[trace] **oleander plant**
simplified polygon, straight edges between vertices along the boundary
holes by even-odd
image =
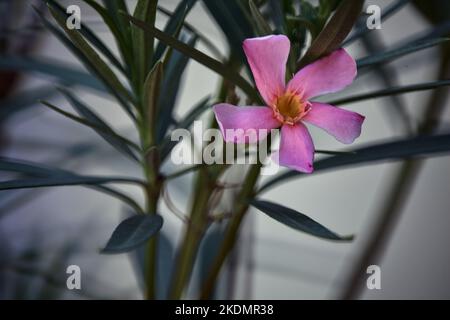
[[[366,9],[375,1],[353,0],[178,0],[174,10],[169,10],[165,0],[93,0],[73,1],[44,0],[26,3],[33,23],[28,31],[48,34],[62,43],[84,68],[76,68],[33,58],[27,48],[15,52],[7,46],[23,37],[6,28],[0,44],[1,100],[0,123],[7,123],[10,116],[36,103],[94,132],[117,151],[117,158],[128,157],[142,174],[138,177],[119,172],[115,175],[86,175],[44,163],[4,156],[0,157],[0,171],[5,174],[0,182],[0,193],[18,189],[29,189],[31,196],[41,188],[71,186],[81,186],[107,195],[125,205],[124,216],[98,254],[109,255],[128,254],[139,261],[136,271],[142,281],[142,297],[149,299],[215,298],[224,263],[238,244],[243,222],[251,209],[272,218],[272,222],[331,242],[351,242],[356,235],[343,235],[304,213],[301,206],[294,207],[266,198],[266,193],[278,186],[305,176],[337,171],[346,168],[395,161],[401,162],[395,188],[359,257],[355,262],[340,298],[354,298],[358,293],[368,261],[380,253],[392,230],[391,226],[408,194],[408,187],[427,158],[448,154],[450,150],[450,135],[440,121],[449,83],[449,61],[450,8],[448,1],[392,0],[379,12]],[[434,80],[398,86],[390,76],[392,61],[430,48],[439,49],[438,72]],[[401,135],[355,147],[352,143],[365,133],[365,125],[370,119],[363,108],[357,112],[346,109],[351,103],[383,98],[390,107],[384,117],[401,131]],[[178,100],[183,90],[183,74],[192,60],[220,78],[220,86],[206,97],[198,97],[198,103],[182,116],[177,112]],[[375,25],[394,18],[407,6],[415,9],[430,22],[429,30],[422,34],[405,34],[402,41],[386,47],[377,39],[385,30]],[[133,128],[134,134],[126,134],[110,124],[111,110],[96,111],[73,90],[75,84],[101,96],[108,95],[121,110]],[[183,224],[170,268],[163,270],[160,263],[164,253],[161,234],[166,218],[160,209],[163,203],[181,219]],[[14,75],[28,72],[44,74],[56,80],[51,86],[15,97],[8,96]],[[223,49],[200,28],[188,21],[194,6],[201,6],[224,35]],[[398,98],[401,95],[429,90],[428,101],[421,101],[424,116],[414,119]],[[187,175],[191,176],[188,204],[173,203],[168,185]],[[187,290],[192,281],[194,265],[201,259],[200,247],[212,239],[214,247],[203,266],[199,284],[194,290]],[[335,138],[335,150],[316,149],[312,127],[317,127]],[[197,121],[213,133],[210,140],[200,146],[189,143],[192,128]],[[76,6],[86,6],[95,13],[98,20],[95,26],[76,15]],[[182,161],[174,164],[174,156],[200,153],[200,161]],[[357,82],[365,83],[365,92],[350,94],[346,91],[330,96],[352,86]],[[50,101],[52,95],[63,97],[71,104],[72,112]],[[137,198],[122,190],[123,185],[137,186],[144,196]],[[347,47],[359,43],[366,54],[356,58]],[[240,182],[229,182],[227,172],[240,169]],[[367,73],[379,79],[376,88],[368,82]],[[220,224],[215,238],[208,237],[210,230]],[[96,30],[99,23],[105,31],[100,36]],[[276,173],[266,169],[268,165],[277,167]],[[246,163],[239,162],[240,157],[253,159]],[[166,23],[162,27],[156,24],[162,17]],[[328,191],[325,187],[322,197],[326,200]],[[30,38],[24,38],[24,43],[30,45]],[[173,139],[179,132],[183,139]],[[187,207],[187,212],[180,212],[180,207]],[[98,152],[94,147],[86,152]]]

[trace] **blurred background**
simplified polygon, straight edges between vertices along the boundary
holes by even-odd
[[[402,163],[383,163],[328,172],[292,181],[271,190],[263,196],[304,213],[340,234],[356,234],[356,240],[350,243],[334,243],[304,235],[276,222],[254,209],[247,215],[238,245],[223,271],[217,298],[278,299],[318,299],[337,298],[343,289],[353,266],[388,199],[394,191],[392,187]],[[0,191],[0,299],[140,299],[142,295],[135,255],[99,255],[99,249],[105,244],[116,224],[125,217],[123,205],[114,199],[81,187]],[[43,6],[42,1],[1,1],[0,8],[0,156],[33,161],[82,173],[140,176],[140,168],[106,144],[94,133],[41,106],[36,100],[45,99],[67,109],[68,104],[55,90],[56,85],[68,86],[84,101],[104,115],[116,129],[132,139],[135,132],[120,108],[104,94],[85,84],[84,69],[62,44],[42,28],[30,5]],[[450,253],[446,246],[450,241],[450,160],[448,156],[427,159],[415,180],[410,182],[398,220],[380,259],[371,263],[381,267],[381,290],[363,289],[357,297],[363,299],[450,299]],[[401,137],[416,129],[431,98],[443,107],[448,107],[447,89],[442,89],[437,99],[434,91],[426,91],[344,105],[366,116],[363,131],[355,146]],[[404,85],[448,78],[447,51],[435,47],[402,57],[383,67],[385,73],[372,72],[361,75],[351,87],[339,96],[371,91],[395,85]],[[414,36],[427,33],[431,26],[449,23],[449,10],[430,10],[408,3],[390,17],[382,20],[382,29],[372,31],[361,41],[353,42],[347,49],[356,58],[402,43]],[[219,76],[192,60],[183,75],[182,87],[177,100],[177,114],[182,117],[198,100],[218,89]],[[161,261],[164,279],[169,272],[175,248],[180,239],[183,223],[161,203],[164,220],[162,248],[165,257]],[[200,0],[186,20],[205,35],[226,55],[229,49],[224,35]],[[88,24],[108,45],[114,41],[98,16],[80,0],[61,1],[65,5],[80,5],[82,22]],[[192,176],[187,176],[168,185],[171,199],[180,210],[187,206]],[[80,266],[82,274],[82,290],[66,289],[66,267],[73,264]],[[311,127],[317,149],[344,150],[333,138]],[[211,251],[204,245],[189,288],[193,296]],[[397,118],[392,104],[402,105],[410,120],[410,128]],[[445,108],[440,119],[440,130],[449,129],[450,109]],[[395,2],[390,0],[368,0],[364,5],[377,4],[384,10]],[[171,11],[178,5],[178,0],[160,0],[158,4]],[[143,198],[139,189],[124,188],[127,193]],[[162,28],[167,18],[158,13],[157,26]],[[163,169],[169,172],[176,168],[168,162]],[[200,44],[196,48],[209,53],[209,49]],[[445,6],[446,0],[429,2]],[[2,181],[9,176],[0,171]],[[207,237],[215,237],[214,228]],[[136,3],[128,1],[130,9]]]

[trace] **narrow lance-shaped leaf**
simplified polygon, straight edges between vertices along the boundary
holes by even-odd
[[[164,29],[163,32],[176,38],[179,33],[184,22],[185,18],[197,1],[198,0],[182,0],[177,6],[174,11]],[[155,62],[161,59],[167,46],[167,44],[163,42],[159,42],[154,54],[153,61]]]
[[[364,0],[345,0],[340,3],[334,14],[319,34],[305,54],[297,64],[297,68],[301,68],[306,65],[313,62],[318,59],[329,54],[340,47],[342,42],[350,32],[361,12],[363,6]]]
[[[154,37],[147,37],[143,30],[135,26],[132,26],[132,33],[134,57],[134,62],[135,61],[138,85],[143,84],[150,69],[150,60],[153,54]],[[144,21],[150,25],[154,25],[156,16],[157,0],[139,0],[136,5],[133,16],[138,19]]]
[[[210,39],[191,24],[186,21],[184,21],[182,25],[188,32],[193,34],[202,42],[205,47],[211,51],[211,53],[221,60],[223,60],[221,51]],[[166,9],[160,6],[158,6],[157,10],[169,17],[173,17],[174,13],[173,13]]]
[[[424,41],[415,41],[399,48],[392,50],[388,50],[384,52],[363,58],[357,60],[358,69],[383,63],[388,62],[405,55],[442,44],[450,40],[447,38],[437,38],[435,39],[428,39]]]
[[[166,133],[169,126],[173,123],[174,111],[178,95],[184,72],[190,60],[186,55],[184,55],[177,51],[176,51],[169,55],[169,49],[164,59],[165,73],[164,80],[162,84],[161,91],[163,94],[159,96],[158,123],[156,124],[157,142],[161,141]],[[198,38],[194,37],[189,40],[187,44],[192,47],[194,47]]]
[[[50,167],[26,161],[0,157],[0,171],[14,172],[34,177],[45,178],[59,177],[60,176],[77,177],[78,175],[72,172],[65,170]],[[138,203],[134,200],[125,194],[110,187],[98,184],[85,185],[86,186],[114,197],[124,202],[138,212],[144,212]],[[43,182],[43,179],[38,181]]]
[[[55,77],[59,82],[68,83],[72,85],[78,85],[100,91],[105,92],[106,90],[103,84],[90,74],[83,71],[66,66],[60,63],[47,58],[45,60],[36,58],[12,56],[0,56],[0,70],[19,70],[25,72],[33,72],[52,77]]]
[[[117,134],[113,130],[108,127],[103,126],[97,123],[92,122],[86,119],[72,114],[61,109],[46,101],[40,100],[43,105],[60,114],[76,122],[84,125],[94,130],[99,133],[110,136],[111,140],[112,139],[118,140],[127,145],[131,147],[136,151],[140,151],[139,146],[130,140]]]
[[[109,183],[143,184],[138,180],[130,178],[114,177],[107,177],[85,176],[53,176],[55,177],[41,178],[28,178],[15,180],[5,181],[0,182],[0,190],[24,189],[45,187],[60,186],[89,185],[97,185]]]
[[[163,224],[163,220],[161,216],[156,214],[138,214],[126,219],[119,224],[114,231],[105,248],[101,250],[101,253],[108,254],[116,254],[129,252],[143,245],[160,230]]]
[[[134,118],[134,115],[125,99],[129,101],[133,101],[133,99],[128,91],[118,79],[114,73],[106,64],[95,51],[86,41],[81,35],[78,30],[74,29],[72,30],[67,28],[64,17],[62,17],[50,4],[49,9],[56,21],[75,45],[83,54],[89,68],[94,69],[100,78],[108,87],[110,91],[121,103],[127,113]]]
[[[444,135],[426,136],[421,136],[409,139],[404,139],[375,145],[353,150],[354,154],[345,154],[326,158],[315,162],[313,175],[322,171],[338,168],[351,165],[355,165],[369,164],[378,161],[385,161],[405,159],[418,156],[429,156],[435,154],[450,152],[450,134],[442,134]],[[289,170],[269,180],[260,187],[258,194],[274,186],[297,177],[306,176],[298,171]]]
[[[120,30],[118,26],[113,18],[105,8],[93,0],[84,0],[87,4],[93,8],[102,18],[104,22],[108,27],[111,32],[114,36],[117,45],[124,61],[127,66],[127,70],[129,69],[129,65],[131,65],[132,59],[132,53],[129,47],[128,43],[128,39],[126,39]]]
[[[93,128],[102,138],[110,144],[117,150],[125,155],[138,162],[139,162],[139,159],[131,149],[128,143],[124,142],[124,139],[117,138],[119,135],[105,122],[94,112],[67,90],[62,89],[60,90],[69,101],[74,109],[76,110],[79,115],[87,119],[89,122],[94,124],[98,127],[105,128],[102,130],[98,130],[95,128]],[[106,130],[109,134],[104,133]]]
[[[160,61],[155,64],[152,70],[149,74],[145,82],[144,87],[144,106],[143,104],[145,117],[144,119],[148,134],[144,143],[145,149],[155,144],[155,129],[157,125],[157,121],[159,121],[157,116],[158,112],[158,104],[160,92],[161,84],[163,80],[163,63]]]
[[[259,97],[255,89],[242,77],[224,64],[193,48],[153,27],[146,24],[130,16],[127,17],[135,24],[161,41],[193,59],[203,65],[214,71],[239,87],[250,97],[256,101],[259,101]]]
[[[304,232],[310,235],[325,239],[332,240],[348,241],[353,239],[353,237],[342,237],[305,215],[292,209],[271,202],[259,200],[251,200],[251,205],[263,212],[272,218],[283,224],[296,230]]]
[[[80,21],[80,28],[79,30],[82,35],[96,48],[117,68],[124,73],[126,72],[122,65],[111,51],[105,44],[87,25]],[[48,2],[52,4],[53,8],[59,11],[62,16],[63,14],[66,18],[70,16],[66,11],[66,9],[55,0],[48,0]]]
[[[326,103],[334,105],[348,104],[365,100],[377,98],[399,94],[402,94],[427,90],[433,89],[444,86],[450,86],[450,80],[439,80],[441,81],[436,81],[425,83],[416,84],[404,86],[400,86],[383,89],[376,91],[371,92],[352,96],[334,100]]]
[[[260,12],[258,8],[253,1],[254,0],[249,0],[249,7],[259,36],[263,36],[272,34],[272,32],[271,28],[265,19]]]

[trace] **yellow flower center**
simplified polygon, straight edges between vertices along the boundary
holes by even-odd
[[[310,102],[302,100],[301,96],[295,93],[287,92],[277,98],[275,104],[273,108],[275,116],[280,122],[287,124],[293,124],[297,122],[304,116],[305,116],[310,109]]]

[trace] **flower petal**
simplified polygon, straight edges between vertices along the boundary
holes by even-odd
[[[287,86],[289,90],[303,95],[304,99],[308,99],[320,95],[339,91],[351,84],[357,73],[356,62],[344,49],[338,49],[329,55],[318,60],[301,69],[290,81]]]
[[[290,41],[285,35],[271,35],[269,36],[247,39],[243,43],[243,48],[254,77],[258,89],[265,102],[269,105],[273,103],[277,96],[281,95],[284,91],[285,87],[285,79],[286,65],[290,49]]]
[[[314,146],[310,135],[306,127],[301,122],[294,125],[283,125],[281,131],[281,137],[279,155],[278,161],[280,165],[288,167],[295,170],[307,173],[311,173],[313,170]]]
[[[270,130],[276,128],[280,127],[279,121],[274,118],[272,109],[265,107],[257,107],[253,106],[247,107],[239,107],[228,104],[218,104],[213,107],[216,118],[222,132],[225,142],[244,143],[253,143],[266,137]]]
[[[315,102],[311,102],[311,109],[302,120],[321,128],[333,136],[339,141],[346,144],[352,143],[361,133],[362,124],[365,118],[365,117],[357,113],[339,108],[326,104]]]

